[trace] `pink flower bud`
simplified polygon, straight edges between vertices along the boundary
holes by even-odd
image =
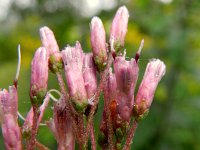
[[[88,53],[88,54],[83,55],[83,76],[85,84],[85,88],[87,92],[87,98],[89,99],[93,97],[97,89],[97,84],[96,69],[93,62],[93,57],[92,53]]]
[[[106,37],[104,27],[102,21],[97,17],[93,17],[91,23],[90,27],[91,35],[91,44],[94,57],[95,62],[98,67],[99,70],[103,70],[105,67],[107,59],[106,42]]]
[[[139,87],[138,92],[136,98],[136,104],[138,108],[137,108],[139,112],[137,113],[141,114],[145,113],[149,108],[151,105],[155,92],[156,89],[159,82],[164,75],[166,71],[166,67],[164,63],[158,59],[152,59],[148,64],[146,68],[146,70],[142,81]]]
[[[79,111],[83,111],[87,104],[88,103],[87,98],[87,92],[86,92],[84,80],[82,72],[83,64],[83,53],[80,44],[77,42],[75,47],[73,47],[67,46],[62,52],[62,56],[64,64],[65,74],[65,75],[67,82],[70,96],[75,105],[76,109]]]
[[[114,65],[114,69],[116,77],[117,85],[118,93],[117,91],[117,96],[116,100],[117,100],[119,116],[120,116],[122,120],[127,121],[129,121],[131,114],[133,106],[134,100],[134,90],[137,82],[138,76],[138,72],[139,70],[138,65],[135,60],[136,59],[131,59],[130,61],[126,61],[125,58],[125,56],[119,56],[115,58]]]
[[[33,104],[42,104],[42,102],[46,94],[47,89],[48,73],[48,61],[47,52],[45,48],[44,47],[40,47],[35,53],[34,57],[32,61],[31,72],[31,81],[30,96]]]
[[[49,66],[51,71],[54,72],[60,71],[62,68],[62,64],[61,53],[60,53],[58,45],[53,32],[47,27],[46,26],[41,28],[40,29],[40,35],[43,47],[45,47],[47,51],[48,55],[49,57],[50,55],[50,59],[49,63],[50,62]]]
[[[11,149],[20,150],[22,149],[21,136],[20,128],[19,128],[18,124],[15,119],[13,115],[11,114],[5,114],[4,117],[4,122],[2,124],[2,135],[3,133],[4,142],[6,149]]]
[[[120,7],[117,11],[115,16],[113,20],[110,32],[110,42],[111,44],[114,39],[114,49],[117,51],[119,51],[120,47],[123,47],[124,45],[125,36],[127,31],[128,22],[129,14],[127,8],[125,6],[121,6],[123,7]]]
[[[18,119],[17,113],[18,109],[18,95],[15,86],[10,86],[9,89],[9,94],[5,89],[1,91],[0,92],[0,109],[2,128],[2,132],[6,149],[13,149],[20,150],[22,149],[21,136],[20,128],[19,128],[17,119]]]

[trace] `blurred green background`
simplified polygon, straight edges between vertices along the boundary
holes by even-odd
[[[137,150],[200,150],[200,64],[200,1],[198,0],[37,0],[33,1],[29,0],[0,0],[0,88],[7,88],[12,84],[15,75],[17,63],[17,45],[21,43],[22,63],[19,82],[19,109],[24,117],[30,108],[29,95],[30,71],[30,65],[34,52],[40,45],[39,28],[45,25],[50,27],[53,30],[58,42],[60,49],[62,49],[68,44],[74,45],[76,40],[80,41],[84,50],[89,52],[90,48],[90,41],[89,24],[92,16],[97,15],[102,19],[108,36],[113,16],[119,6],[124,5],[128,8],[130,15],[126,44],[127,56],[133,57],[135,54],[142,38],[144,38],[145,42],[140,61],[140,77],[137,87],[141,80],[148,60],[152,58],[159,58],[165,62],[167,67],[167,72],[157,89],[150,113],[146,119],[140,123],[133,141],[132,149]],[[56,149],[56,142],[47,127],[41,127],[37,136],[40,142],[46,145],[51,149]],[[58,88],[55,76],[50,73],[49,88]],[[95,123],[96,129],[98,129],[100,117],[102,110],[102,103],[97,113]],[[52,109],[52,103],[47,110],[48,115],[44,119],[47,120],[51,117]],[[0,136],[0,149],[3,149],[3,141],[1,133]],[[19,118],[20,125],[24,122]]]

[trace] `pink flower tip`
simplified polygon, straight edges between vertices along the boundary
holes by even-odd
[[[110,36],[110,44],[112,44],[113,42],[111,41],[115,41],[114,42],[114,50],[117,52],[121,50],[121,49],[124,45],[125,36],[127,31],[128,23],[129,13],[126,7],[125,6],[121,6],[123,7],[120,7],[117,11],[112,23],[111,27]]]
[[[137,82],[139,72],[139,68],[137,63],[136,63],[135,59],[131,59],[130,61],[125,60],[125,56],[119,56],[115,58],[114,64],[114,68],[116,76],[118,87],[119,90],[128,94],[128,96],[132,97],[135,86]]]
[[[58,48],[57,42],[55,38],[54,34],[52,30],[46,26],[43,27],[39,29],[41,30],[39,30],[42,44],[47,50],[50,54],[52,54],[59,51],[59,46]]]

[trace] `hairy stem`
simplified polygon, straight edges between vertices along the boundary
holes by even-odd
[[[79,135],[77,135],[81,138],[80,139],[79,149],[85,149],[83,147],[84,143],[84,139],[85,141],[84,136],[85,129],[84,126],[84,118],[83,114],[79,114],[81,115],[77,116],[77,120],[78,130]]]
[[[101,76],[101,79],[99,85],[95,94],[94,103],[94,104],[91,108],[91,110],[88,117],[88,121],[86,126],[85,139],[85,143],[84,145],[87,150],[88,137],[89,137],[90,126],[92,121],[94,117],[94,114],[96,110],[96,108],[98,104],[100,95],[103,90],[104,85],[106,81],[108,73],[113,61],[113,58],[111,53],[109,53],[109,57],[108,60],[107,65]]]
[[[33,123],[32,127],[30,140],[28,141],[27,148],[29,150],[34,150],[36,145],[36,140],[37,128],[39,115],[38,110],[39,110],[37,106],[33,106],[33,112],[34,114],[33,119]]]
[[[94,124],[92,123],[91,122],[90,129],[90,134],[91,144],[91,148],[92,150],[96,150],[96,141],[94,128]]]
[[[138,123],[135,119],[133,123],[133,124],[127,136],[127,138],[125,144],[123,148],[123,150],[130,150],[131,144],[132,144],[132,140],[134,136],[136,129],[138,125]]]
[[[113,137],[114,133],[112,125],[111,114],[109,106],[109,101],[105,100],[104,100],[105,106],[106,120],[107,124],[108,138],[109,148],[110,150],[114,150],[114,148]]]
[[[65,102],[66,104],[67,114],[69,114],[69,117],[72,122],[74,136],[76,137],[77,141],[79,146],[83,145],[83,142],[81,142],[83,138],[80,135],[78,131],[79,131],[78,123],[75,119],[78,117],[79,117],[80,114],[77,113],[71,103],[69,97],[68,93],[66,91],[65,84],[61,73],[59,72],[56,73],[58,82],[61,90],[61,92],[64,97]]]

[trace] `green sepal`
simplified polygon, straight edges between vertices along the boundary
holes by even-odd
[[[50,69],[52,73],[61,72],[63,68],[63,66],[62,59],[58,60],[57,61],[54,55],[50,55],[49,60],[49,69]]]
[[[122,140],[124,135],[123,132],[121,128],[117,128],[116,131],[116,137],[118,141],[121,141]]]
[[[22,133],[22,138],[26,140],[29,140],[31,137],[31,129],[26,129],[28,130],[23,130]]]
[[[37,94],[31,98],[32,105],[34,105],[38,107],[42,104],[44,99],[46,95],[46,89],[40,89],[38,93],[37,91]]]
[[[116,145],[116,149],[118,150],[122,150],[122,144],[121,143],[117,143]]]
[[[139,106],[137,104],[133,106],[133,112],[132,110],[133,115],[135,118],[137,122],[138,122],[146,118],[149,112],[149,110],[145,102],[145,100],[143,100]]]
[[[106,136],[105,136],[103,132],[99,132],[98,137],[98,142],[101,147],[107,147],[108,145],[108,140]]]
[[[133,108],[132,112],[134,117],[137,118],[138,114],[138,105],[134,105]]]
[[[97,67],[100,72],[101,72],[105,69],[107,64],[106,64],[100,56],[96,56],[95,58],[94,56],[94,60]]]
[[[72,100],[72,103],[74,107],[77,112],[84,113],[86,108],[88,104],[87,100],[85,100],[82,102],[78,102],[74,100]]]
[[[148,108],[144,113],[137,116],[136,121],[138,122],[146,118],[149,112]]]
[[[120,40],[116,40],[114,43],[114,49],[117,55],[119,53],[123,50],[123,45],[122,47]]]

